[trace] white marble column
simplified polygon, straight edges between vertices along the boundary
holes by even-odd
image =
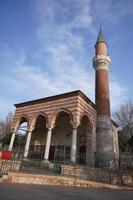
[[[50,147],[51,141],[52,130],[54,127],[53,123],[52,125],[49,125],[48,128],[47,136],[46,143],[44,156],[44,160],[48,160],[49,156]]]
[[[15,138],[15,137],[17,133],[17,128],[15,128],[12,134],[9,146],[9,151],[12,151]]]
[[[32,132],[33,131],[33,127],[28,130],[28,131],[26,143],[24,153],[24,158],[27,158],[28,156],[30,144]]]
[[[76,159],[77,147],[77,131],[79,124],[78,123],[74,123],[72,124],[73,128],[72,133],[72,137],[71,152],[71,158],[70,159],[72,163],[76,163]]]

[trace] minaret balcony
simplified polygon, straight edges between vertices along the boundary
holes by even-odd
[[[107,55],[96,55],[93,59],[93,66],[95,70],[104,69],[108,70],[109,67],[111,63],[110,57]]]

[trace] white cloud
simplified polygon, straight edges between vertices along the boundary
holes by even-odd
[[[120,1],[112,0],[107,0],[109,1],[101,0],[97,0],[99,1],[94,1],[96,2],[92,4],[92,15],[96,22],[98,19],[99,23],[101,23],[110,25],[113,24],[118,24],[122,18],[128,15],[133,15],[133,8],[132,10],[133,5],[133,1],[129,0],[118,0]],[[111,26],[109,26],[107,27],[111,29]]]
[[[12,105],[12,102],[8,101],[5,99],[0,99],[0,114],[1,112],[0,116],[0,120],[4,119],[5,117],[8,113],[8,112],[12,111],[10,112],[14,112],[14,109]]]
[[[64,52],[61,47],[60,49],[55,49],[57,50],[54,55],[57,55],[53,59],[54,67],[59,69],[55,71],[53,76],[47,72],[44,72],[41,68],[32,66],[28,66],[24,64],[17,66],[10,71],[11,75],[6,76],[6,81],[10,87],[10,92],[13,97],[11,101],[7,103],[3,100],[0,104],[1,112],[7,112],[9,108],[9,110],[13,110],[13,104],[21,101],[27,101],[33,99],[39,98],[70,91],[80,89],[92,100],[94,101],[94,91],[95,93],[94,78],[95,78],[94,73],[89,75],[88,71],[84,68],[70,56],[69,52],[65,48]],[[121,86],[119,82],[115,79],[111,78],[110,82],[111,104],[114,111],[120,104],[124,103],[126,96],[126,89]],[[64,67],[63,65],[66,61],[66,65]],[[16,99],[20,96],[19,100]]]
[[[52,61],[50,65],[55,74],[58,76],[57,86],[62,85],[65,89],[69,85],[70,90],[75,88],[83,90],[90,98],[94,100],[94,76],[91,72],[86,66],[84,60],[86,59],[82,53],[84,54],[84,38],[82,34],[78,34],[73,33],[73,29],[81,29],[86,28],[90,32],[94,33],[94,28],[92,23],[93,19],[91,13],[90,0],[78,0],[78,7],[76,3],[77,12],[73,14],[73,17],[71,21],[58,24],[55,19],[56,15],[54,8],[54,4],[41,4],[41,9],[47,9],[48,5],[50,13],[45,12],[41,16],[41,24],[38,30],[38,35],[42,45],[45,43],[44,47],[52,55]],[[112,109],[116,109],[118,105],[124,102],[126,94],[126,89],[121,87],[120,82],[113,78],[110,82],[111,100]],[[99,4],[102,3],[101,12],[101,16],[108,15],[109,19],[113,17],[112,12],[109,12],[112,1],[109,2],[100,2],[97,1],[96,3],[95,12],[98,8],[98,13],[100,13]],[[68,13],[68,7],[60,7],[61,12]],[[48,39],[44,33],[47,32],[48,37],[52,38],[50,42],[46,45]],[[73,54],[73,50],[77,53],[76,58]],[[121,6],[121,4],[117,4],[117,8]],[[49,24],[47,29],[47,23],[51,24],[51,27]],[[47,17],[50,20],[46,21]],[[57,3],[58,8],[60,4]],[[102,11],[109,11],[107,13]],[[62,78],[58,79],[60,75]],[[74,0],[70,2],[75,2]],[[62,91],[62,88],[59,89]],[[119,16],[114,16],[117,17]],[[50,26],[50,31],[49,29]]]
[[[123,85],[120,84],[120,80],[119,82],[114,76],[112,78],[111,76],[110,83],[110,90],[111,104],[112,112],[117,110],[123,103],[124,105],[126,101],[127,103],[128,98],[128,94],[127,96],[128,91],[127,87]]]
[[[77,0],[65,1],[67,6],[63,6],[60,1],[51,0],[50,3],[48,0],[42,1],[43,0],[38,0],[36,4],[37,14],[39,25],[36,33],[41,46],[41,51],[44,52],[44,59],[48,59],[45,54],[46,52],[49,56],[48,65],[49,71],[45,70],[45,65],[43,69],[39,66],[29,65],[25,63],[27,56],[24,52],[20,55],[14,52],[7,46],[8,50],[8,57],[6,65],[10,70],[3,79],[3,84],[10,85],[10,95],[12,94],[11,104],[16,103],[21,100],[24,101],[43,97],[73,90],[81,89],[88,97],[94,101],[95,86],[94,85],[94,71],[92,74],[91,66],[88,67],[86,60],[90,59],[86,57],[85,48],[85,39],[81,30],[84,30],[90,33],[94,33],[93,20],[91,13],[90,0],[79,0],[77,5]],[[113,78],[111,78],[110,85],[112,108],[116,109],[118,105],[124,102],[126,94],[126,89],[121,86],[120,82]],[[109,7],[109,6],[103,4],[103,9]],[[69,9],[73,6],[73,12]],[[61,13],[59,20],[58,17],[59,13]],[[7,54],[6,50],[3,54]],[[40,53],[36,52],[36,56]],[[6,88],[7,94],[8,92],[8,88]],[[1,105],[4,111],[4,106]]]

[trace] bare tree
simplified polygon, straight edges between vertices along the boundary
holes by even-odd
[[[116,117],[116,119],[118,122],[120,126],[124,127],[133,123],[133,103],[130,99],[126,104],[121,106],[119,111],[115,113],[114,113]]]
[[[4,135],[12,133],[11,132],[11,126],[13,118],[13,113],[11,112],[9,112],[6,117],[5,120],[0,120],[0,134],[1,136]]]
[[[121,149],[127,151],[129,151],[130,146],[132,146],[132,142],[130,141],[132,141],[133,133],[133,103],[130,99],[126,104],[121,106],[119,110],[113,114],[113,116],[115,120],[119,126],[119,144]]]
[[[119,110],[116,112],[115,112],[113,116],[114,116],[115,120],[118,124],[120,128],[120,130],[125,129],[127,130],[126,133],[128,137],[131,137],[133,134],[132,130],[133,128],[133,102],[132,102],[129,100],[126,104],[121,106]]]
[[[9,112],[6,117],[5,120],[0,120],[0,143],[3,145],[1,145],[2,147],[7,146],[10,144],[11,137],[12,133],[11,132],[11,128],[13,117],[13,113],[11,112]],[[23,134],[22,130],[20,130],[20,133],[19,131],[15,138],[14,145],[16,147],[24,146],[26,139],[26,134]]]

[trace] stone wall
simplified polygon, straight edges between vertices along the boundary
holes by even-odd
[[[132,169],[133,171],[133,152],[132,154],[130,153],[126,153],[122,152],[124,153],[120,153],[120,167],[124,169]]]
[[[133,188],[133,172],[124,172],[119,170],[115,171],[111,170],[104,170],[96,168],[89,168],[85,166],[78,166],[62,165],[61,168],[61,174],[67,176],[80,179],[96,181],[96,182],[100,182],[105,183],[117,185],[123,185],[132,186]]]
[[[5,161],[0,160],[0,173],[5,174],[6,174],[11,171],[19,171],[20,170],[21,162],[22,161],[13,160],[15,161],[6,160],[8,161],[3,160]]]

